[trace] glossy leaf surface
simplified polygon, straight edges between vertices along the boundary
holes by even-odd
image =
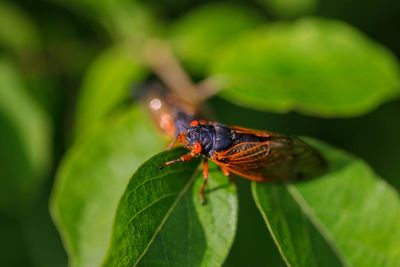
[[[245,34],[219,50],[219,56],[214,58],[214,63],[210,70],[215,86],[221,90],[221,96],[240,105],[255,109],[278,112],[286,112],[294,110],[314,116],[331,117],[343,117],[360,115],[373,109],[383,102],[399,95],[399,66],[394,56],[386,49],[370,40],[355,29],[341,22],[329,20],[315,19],[303,19],[293,23],[275,23],[256,30],[249,34]]]
[[[166,167],[159,169],[166,161],[178,158],[183,153],[187,153],[185,149],[180,148],[156,155],[141,166],[132,178],[123,196],[119,205],[114,226],[113,239],[108,259],[104,266],[221,266],[225,259],[233,242],[236,230],[237,216],[237,203],[236,190],[215,166],[210,170],[206,205],[201,206],[198,194],[202,178],[201,172],[196,171],[199,161],[195,160]]]

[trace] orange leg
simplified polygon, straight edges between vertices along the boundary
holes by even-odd
[[[185,137],[185,133],[181,133],[177,135],[176,135],[169,145],[168,146],[167,148],[170,149],[174,147],[177,143],[184,143]]]
[[[221,167],[221,170],[225,176],[229,177],[230,175],[229,171],[225,168]]]
[[[167,149],[171,149],[177,144],[179,136],[175,136],[177,137],[173,137],[175,138],[168,144]]]
[[[200,195],[200,202],[203,206],[205,203],[205,189],[208,179],[208,162],[206,157],[203,161],[203,181],[201,185],[200,192],[199,197]]]
[[[193,157],[191,154],[192,153],[187,153],[189,154],[186,154],[175,160],[169,161],[164,163],[164,166],[167,166],[172,165],[179,162],[184,162],[189,161],[194,158]]]
[[[228,169],[221,167],[221,169],[224,175],[228,177],[229,177],[230,182],[232,183],[236,183],[236,181],[235,177],[231,175],[231,174],[228,170]]]

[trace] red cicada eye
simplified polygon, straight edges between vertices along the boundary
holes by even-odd
[[[191,122],[191,126],[194,127],[199,126],[199,121],[195,120]]]

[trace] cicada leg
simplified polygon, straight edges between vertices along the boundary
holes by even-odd
[[[173,140],[167,145],[167,149],[172,149],[177,143],[179,136],[175,136]]]
[[[175,160],[172,160],[164,163],[164,166],[167,166],[172,165],[179,162],[184,162],[189,161],[193,159],[193,157],[192,153],[187,153],[189,154],[186,154]]]
[[[207,158],[204,158],[203,163],[203,180],[200,188],[200,192],[199,194],[200,198],[200,202],[203,206],[205,203],[205,189],[208,179],[208,173],[209,175],[208,168],[208,162]]]
[[[200,154],[201,150],[201,146],[198,142],[194,144],[192,150],[187,154],[186,154],[175,160],[169,161],[165,163],[164,162],[164,166],[168,166],[179,162],[184,162],[192,160],[192,159]],[[179,135],[179,138],[181,138],[181,135]]]
[[[230,177],[230,171],[229,173],[228,169],[221,167],[220,168],[221,170],[225,176]]]
[[[231,183],[235,184],[236,182],[236,178],[233,176],[231,174],[228,169],[224,168],[225,167],[220,167],[220,168],[224,175],[228,177]]]
[[[183,133],[179,133],[181,134],[176,135],[171,142],[171,143],[168,144],[167,149],[169,149],[173,148],[176,144],[180,142],[182,143],[185,138],[185,134]]]

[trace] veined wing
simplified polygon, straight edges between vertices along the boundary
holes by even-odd
[[[323,172],[326,167],[326,163],[322,156],[313,148],[298,138],[279,135],[271,135],[268,141],[260,142],[243,142],[235,145],[227,150],[219,152],[215,152],[211,159],[218,165],[231,172],[250,180],[259,181],[286,181],[304,179],[313,177]]]

